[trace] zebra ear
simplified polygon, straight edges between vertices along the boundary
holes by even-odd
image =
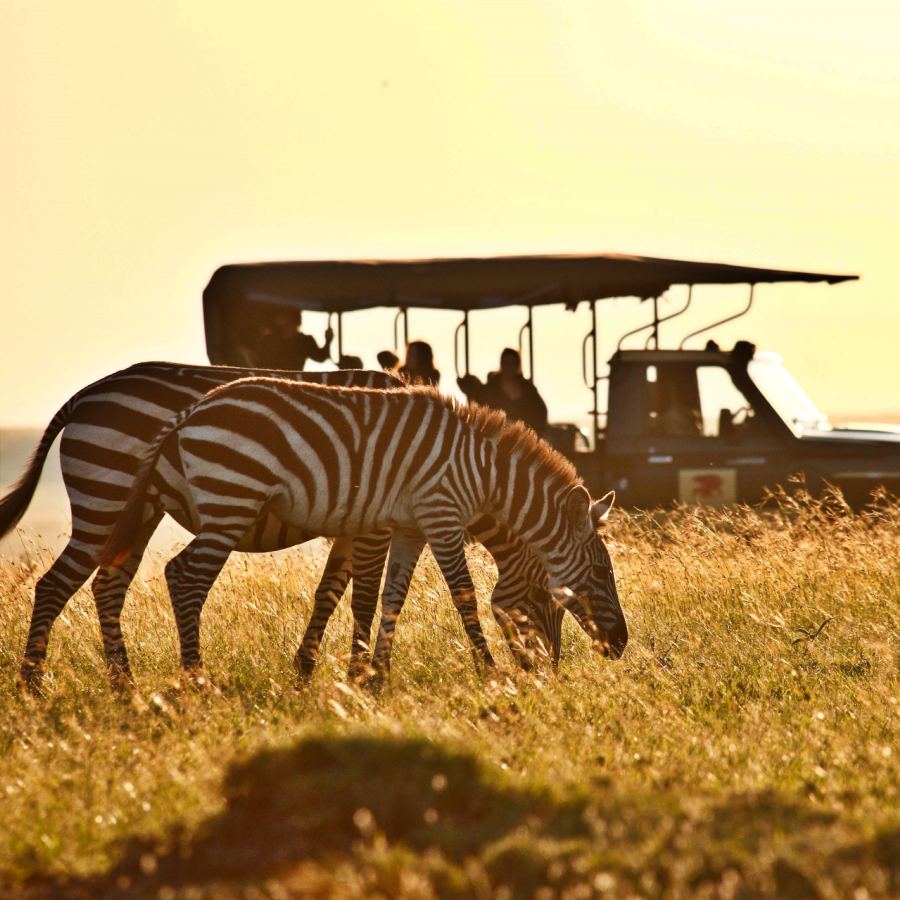
[[[591,516],[592,522],[595,528],[606,522],[615,501],[615,492],[611,491],[601,498],[593,502],[591,506]]]
[[[591,506],[591,501],[590,496],[586,488],[581,485],[577,485],[570,490],[565,500],[566,512],[570,523],[574,528],[582,527],[588,516]]]

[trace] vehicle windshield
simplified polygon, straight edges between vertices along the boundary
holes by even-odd
[[[783,366],[780,357],[776,354],[760,352],[748,363],[748,374],[778,414],[798,435],[810,431],[826,431],[831,427],[825,415],[816,406],[801,386]]]

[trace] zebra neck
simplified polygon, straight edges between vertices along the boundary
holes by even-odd
[[[551,548],[557,522],[554,513],[561,508],[559,498],[564,489],[559,474],[546,464],[542,457],[526,447],[507,447],[500,443],[496,446],[491,482],[491,493],[495,517],[506,525],[521,539],[529,543],[536,552],[542,554]]]

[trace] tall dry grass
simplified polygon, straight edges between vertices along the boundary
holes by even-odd
[[[0,893],[27,896],[543,896],[887,896],[900,891],[897,715],[900,506],[884,502],[877,512],[852,516],[837,504],[784,500],[780,512],[683,510],[665,515],[615,515],[608,534],[632,638],[624,659],[614,664],[592,656],[585,637],[567,622],[560,672],[516,673],[485,607],[482,616],[500,668],[485,679],[474,672],[460,624],[433,562],[421,565],[398,629],[391,688],[376,696],[345,682],[350,615],[343,604],[328,631],[322,666],[308,685],[299,686],[290,661],[305,624],[322,559],[293,552],[230,561],[204,611],[204,653],[213,691],[178,689],[175,629],[160,577],[139,577],[127,602],[125,628],[138,688],[124,700],[107,689],[95,612],[86,590],[71,603],[53,631],[44,699],[20,697],[13,685],[40,562],[7,564],[0,571]],[[482,551],[470,551],[479,596],[487,598],[495,571]]]

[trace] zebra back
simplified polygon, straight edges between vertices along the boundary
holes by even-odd
[[[176,373],[182,378],[187,376],[212,382],[212,388],[184,407],[164,425],[142,455],[125,504],[100,554],[100,565],[120,565],[130,554],[143,520],[144,503],[157,462],[170,435],[177,431],[199,406],[236,381],[261,377],[294,382],[301,381],[345,388],[400,387],[403,383],[387,373],[364,370],[340,370],[336,372],[285,372],[278,370],[248,370],[231,367],[185,367]],[[170,374],[171,368],[168,364],[146,363],[140,365],[145,371],[160,367]],[[238,375],[238,379],[229,379],[234,374]]]
[[[22,476],[0,501],[0,538],[13,529],[25,513],[36,489],[48,453],[56,437],[70,425],[99,427],[106,430],[102,440],[85,440],[82,432],[76,440],[62,446],[63,465],[68,455],[103,472],[106,467],[104,460],[111,452],[119,458],[119,466],[136,469],[141,452],[170,416],[217,386],[248,376],[270,376],[347,387],[384,388],[399,387],[404,383],[388,373],[368,370],[345,370],[314,372],[296,372],[217,366],[198,366],[153,361],[138,363],[94,381],[71,396],[54,415],[45,430]],[[101,477],[97,481],[98,499],[108,500],[109,481]],[[84,503],[92,494],[90,478],[79,482],[78,489]],[[139,401],[146,401],[155,412],[152,416],[139,409]],[[116,400],[103,400],[111,394]],[[109,431],[117,432],[110,438]]]

